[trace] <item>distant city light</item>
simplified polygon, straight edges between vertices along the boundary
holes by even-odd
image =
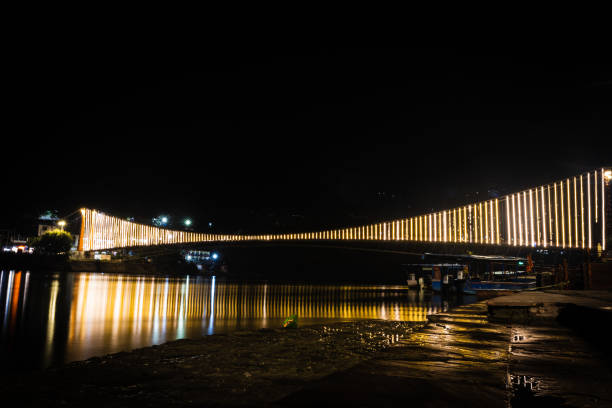
[[[219,255],[217,253],[213,253],[211,256],[213,260],[214,260],[218,259]]]
[[[192,223],[193,222],[189,219],[185,219],[184,223],[186,226],[190,226]]]

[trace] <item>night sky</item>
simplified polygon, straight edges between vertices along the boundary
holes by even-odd
[[[612,133],[612,66],[609,52],[574,48],[505,48],[333,49],[198,48],[148,47],[132,42],[123,44],[41,43],[14,60],[7,78],[7,121],[1,149],[3,173],[1,228],[12,228],[47,209],[56,209],[63,216],[85,206],[145,222],[162,213],[178,218],[192,217],[195,231],[208,231],[207,223],[212,220],[216,232],[268,232],[317,229],[393,219],[486,199],[491,189],[503,194],[612,164],[610,151],[605,146]]]

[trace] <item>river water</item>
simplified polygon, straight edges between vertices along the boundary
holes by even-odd
[[[418,322],[425,321],[427,315],[446,310],[453,305],[435,295],[414,291],[401,286],[367,285],[328,285],[234,282],[200,276],[148,276],[90,273],[33,274],[29,271],[0,271],[0,309],[1,339],[0,356],[3,370],[28,370],[47,367],[115,352],[126,351],[182,338],[194,338],[233,331],[266,328],[279,328],[288,316],[297,313],[299,326],[322,323],[371,319]],[[467,297],[460,302],[468,303],[476,300]]]

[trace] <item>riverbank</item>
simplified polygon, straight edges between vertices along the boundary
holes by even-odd
[[[450,312],[431,316],[427,325],[375,320],[314,326],[297,329],[260,330],[208,336],[198,340],[182,340],[69,364],[62,367],[16,377],[5,378],[0,387],[4,400],[26,405],[47,406],[152,406],[314,406],[318,405],[363,406],[380,406],[410,403],[416,406],[515,407],[537,406],[541,408],[552,406],[612,406],[612,378],[608,357],[589,337],[590,332],[602,331],[596,327],[570,327],[578,321],[596,323],[599,310],[580,302],[602,302],[612,307],[612,296],[606,292],[567,292],[567,294],[541,293],[536,305],[541,310],[550,310],[550,305],[565,305],[558,314],[529,321],[509,317],[490,319],[490,308],[500,306],[504,297],[460,307]],[[508,303],[509,307],[533,307],[534,293],[526,293],[522,301],[516,297]],[[566,319],[564,326],[556,322],[560,316]],[[586,308],[577,315],[574,307]]]
[[[1,381],[0,392],[4,399],[28,406],[83,406],[92,407],[123,406],[153,406],[157,407],[212,405],[260,405],[280,400],[301,389],[308,383],[346,369],[372,357],[376,352],[389,347],[420,328],[423,324],[375,320],[312,326],[298,329],[283,329],[248,331],[207,336],[197,340],[178,340],[155,346],[95,358],[21,376],[11,376]]]
[[[174,275],[201,274],[193,263],[177,262],[174,258],[170,261],[147,262],[143,259],[120,261],[103,261],[91,259],[84,260],[78,259],[72,259],[66,255],[17,254],[13,253],[0,253],[0,270],[23,270],[35,273],[40,272],[44,273],[51,272],[83,272],[116,273],[136,275]]]

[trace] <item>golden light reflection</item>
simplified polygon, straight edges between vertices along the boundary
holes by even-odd
[[[130,277],[117,275],[92,274],[76,274],[73,289],[73,301],[70,309],[67,341],[73,345],[72,353],[79,356],[96,354],[100,350],[132,349],[147,344],[155,344],[176,338],[191,337],[244,328],[277,327],[289,315],[298,314],[301,324],[313,324],[332,320],[387,319],[406,321],[425,321],[427,315],[439,311],[439,305],[416,298],[403,292],[381,295],[381,286],[353,286],[242,284],[219,282],[198,277],[185,279],[150,276]],[[49,301],[48,344],[52,346],[58,285],[56,281]]]

